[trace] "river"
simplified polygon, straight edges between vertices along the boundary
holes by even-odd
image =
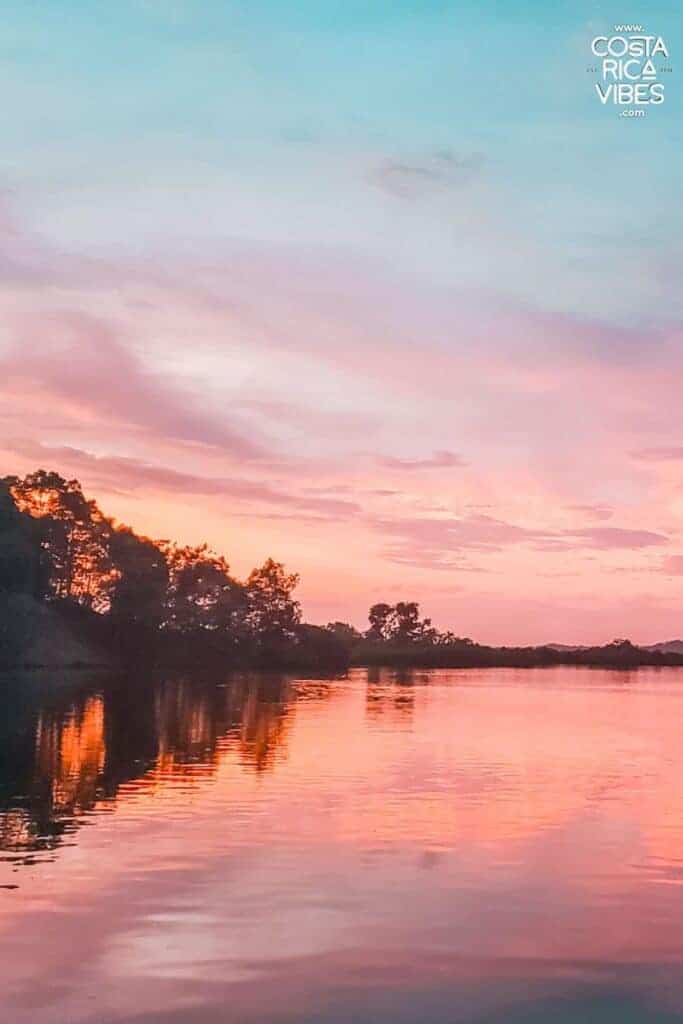
[[[355,671],[334,680],[251,674],[208,679],[0,678],[0,975],[4,1019],[13,1024],[402,1024],[530,1024],[672,1022],[683,1018],[683,669],[612,671],[560,668],[536,670]]]

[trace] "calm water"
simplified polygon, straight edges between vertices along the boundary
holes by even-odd
[[[247,676],[211,681],[106,681],[83,678],[76,689],[0,677],[0,970],[4,1020],[13,1024],[137,1022],[141,1024],[264,1024],[286,1022],[333,1024],[514,1024],[683,1021],[683,670],[612,672],[564,669],[353,673],[336,681]]]

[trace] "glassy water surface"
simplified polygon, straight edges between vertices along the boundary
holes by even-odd
[[[208,680],[45,679],[0,677],[0,970],[4,1021],[39,1024],[134,1022],[138,1024],[343,1024],[520,1024],[524,1022],[671,1022],[683,1019],[683,670],[641,670],[631,674],[570,668],[553,670],[357,671],[335,680],[249,675]]]

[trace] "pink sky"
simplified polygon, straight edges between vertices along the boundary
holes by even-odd
[[[683,405],[679,397],[682,363],[680,89],[666,87],[666,102],[635,123],[595,97],[590,40],[624,16],[620,8],[579,2],[539,14],[532,5],[421,3],[121,3],[104,18],[55,3],[37,21],[26,5],[14,4],[7,20],[12,52],[2,78],[7,117],[0,188],[0,464],[6,473],[46,467],[77,476],[108,513],[153,536],[212,544],[241,576],[271,555],[301,573],[303,610],[311,622],[342,618],[364,626],[369,605],[379,600],[416,599],[438,626],[490,642],[606,642],[618,635],[649,643],[678,636],[683,557]],[[677,53],[681,23],[668,8],[656,28]]]
[[[606,641],[619,634],[646,643],[678,635],[678,603],[683,565],[680,482],[683,468],[683,418],[677,381],[683,359],[680,332],[671,327],[618,327],[593,317],[548,312],[480,289],[459,290],[342,251],[236,243],[163,261],[100,259],[63,253],[19,228],[7,217],[6,284],[0,295],[3,329],[0,425],[3,468],[12,473],[47,466],[77,477],[105,510],[147,534],[190,542],[208,541],[241,577],[271,554],[300,572],[304,613],[312,622],[343,618],[362,626],[371,602],[415,598],[438,625],[489,642]]]

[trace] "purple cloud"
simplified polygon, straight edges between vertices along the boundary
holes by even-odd
[[[371,521],[371,525],[386,536],[397,541],[389,544],[385,553],[390,560],[426,568],[455,569],[460,567],[457,556],[464,551],[470,550],[488,553],[502,550],[510,546],[527,544],[538,552],[559,553],[589,548],[602,550],[639,549],[669,543],[665,535],[646,530],[605,527],[579,528],[575,530],[558,531],[527,528],[485,515],[479,514],[456,518],[415,517],[408,519],[396,519],[382,518]]]
[[[575,544],[570,541],[569,547],[584,546],[580,542],[584,541],[587,546],[603,549],[636,549],[654,546],[660,546],[668,543],[669,538],[662,534],[647,530],[635,529],[625,529],[613,527],[595,527],[575,530],[566,532],[572,538],[578,538],[579,544]]]
[[[405,545],[431,552],[455,552],[467,549],[495,551],[505,546],[545,538],[550,535],[542,531],[529,530],[486,515],[471,515],[460,518],[449,518],[417,517],[393,520],[385,518],[372,520],[371,526],[387,535],[399,537]]]

